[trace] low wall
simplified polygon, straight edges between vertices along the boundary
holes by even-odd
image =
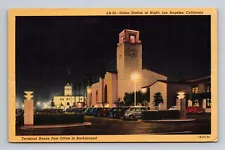
[[[45,113],[41,114],[35,114],[34,117],[34,125],[46,125],[63,124],[79,123],[83,123],[84,121],[84,115],[82,114],[76,114],[72,113],[70,114],[62,113],[50,114]],[[19,127],[24,125],[24,116],[22,115],[20,116],[16,116],[16,127]]]
[[[84,115],[82,114],[36,114],[34,117],[34,125],[44,125],[49,124],[47,125],[54,124],[65,124],[76,123],[80,123],[84,122]]]
[[[177,110],[167,110],[163,111],[143,111],[142,114],[142,120],[155,120],[170,119],[179,119],[180,117],[180,112]]]

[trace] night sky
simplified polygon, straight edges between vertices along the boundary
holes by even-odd
[[[16,91],[18,100],[23,99],[23,90],[34,90],[35,100],[51,100],[53,95],[62,95],[64,86],[68,82],[72,82],[74,86],[78,85],[84,76],[91,75],[101,76],[107,70],[116,70],[116,49],[118,41],[118,34],[124,29],[140,30],[140,40],[142,40],[143,62],[143,68],[157,72],[167,76],[169,80],[178,80],[184,78],[203,76],[210,74],[210,20],[210,16],[155,16],[133,17],[129,16],[117,17],[98,17],[94,16],[84,17],[44,17],[16,17]]]

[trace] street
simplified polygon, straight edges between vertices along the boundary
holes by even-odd
[[[87,126],[71,127],[47,129],[17,129],[16,132],[17,135],[119,135],[142,134],[210,134],[211,130],[211,127],[210,120],[198,120],[190,122],[156,122],[137,120],[139,121],[126,121],[118,119],[104,118],[88,116],[85,116],[85,121],[91,122],[93,124],[89,126]]]

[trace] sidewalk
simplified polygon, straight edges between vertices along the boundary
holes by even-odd
[[[22,126],[21,129],[42,129],[57,128],[62,128],[71,127],[86,126],[91,125],[91,123],[89,122],[85,122],[83,123],[78,123],[70,124],[66,124],[52,125],[40,125],[26,126]]]

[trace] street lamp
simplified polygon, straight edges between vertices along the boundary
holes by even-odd
[[[139,73],[135,72],[131,74],[131,79],[134,83],[134,106],[136,106],[136,86],[137,82],[140,78],[140,77]]]
[[[178,94],[178,98],[181,99],[183,99],[185,96],[185,92],[181,91],[176,94]]]
[[[37,104],[38,107],[42,104],[38,101]]]

